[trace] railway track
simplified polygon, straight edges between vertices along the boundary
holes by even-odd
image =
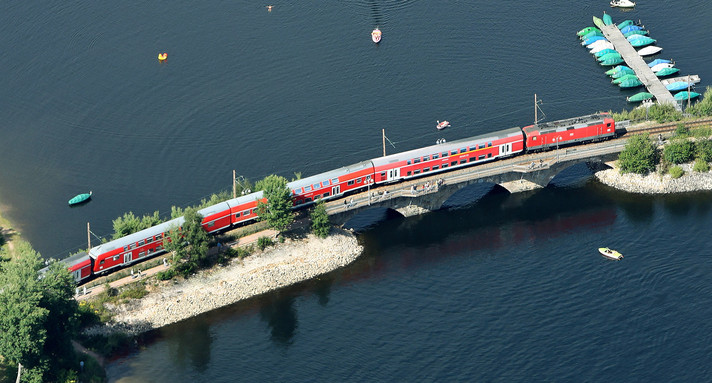
[[[703,118],[698,120],[683,122],[674,122],[661,124],[657,124],[649,126],[645,126],[642,124],[635,126],[631,126],[626,129],[628,133],[636,134],[641,133],[656,134],[669,133],[674,131],[680,123],[684,123],[686,127],[690,128],[694,128],[708,126],[712,125],[712,118]]]

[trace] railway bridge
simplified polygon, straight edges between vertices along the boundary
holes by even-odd
[[[596,143],[559,148],[548,152],[529,154],[453,171],[437,173],[430,176],[382,186],[326,203],[326,209],[332,223],[342,225],[363,211],[377,207],[383,207],[395,210],[404,216],[412,216],[440,209],[447,200],[457,191],[475,183],[492,183],[500,185],[512,193],[532,190],[545,187],[559,172],[575,164],[584,163],[593,170],[599,170],[608,167],[605,163],[616,159],[625,146],[626,138],[620,138],[614,140]]]

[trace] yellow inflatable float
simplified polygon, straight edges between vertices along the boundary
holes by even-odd
[[[159,53],[158,56],[158,60],[161,61],[165,61],[167,58],[167,53]]]

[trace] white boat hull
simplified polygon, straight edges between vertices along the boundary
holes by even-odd
[[[639,55],[642,56],[648,56],[656,54],[660,52],[663,48],[656,46],[648,46],[639,50],[638,51]]]

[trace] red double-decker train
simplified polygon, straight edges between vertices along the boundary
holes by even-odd
[[[444,142],[434,145],[371,159],[294,181],[286,185],[291,191],[295,209],[307,206],[318,200],[331,200],[367,188],[448,171],[517,155],[526,152],[541,151],[563,146],[602,140],[617,136],[615,121],[606,112],[547,123],[530,125],[523,128],[512,128],[450,142]],[[184,219],[180,217],[103,244],[91,248],[87,254],[81,254],[62,260],[80,283],[95,275],[103,274],[136,263],[165,251],[163,244],[167,231],[182,226]],[[203,218],[202,226],[209,233],[215,233],[254,221],[258,218],[256,210],[259,201],[266,202],[262,192],[258,191],[207,207],[197,211]]]

